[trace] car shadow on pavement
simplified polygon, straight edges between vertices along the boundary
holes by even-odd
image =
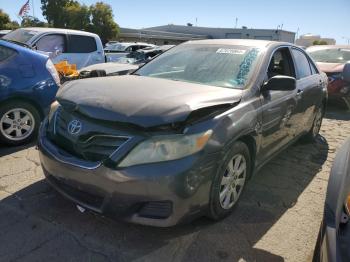
[[[240,202],[232,214],[217,223],[203,217],[189,224],[176,226],[171,228],[156,228],[124,223],[87,212],[81,214],[73,204],[59,195],[43,180],[37,182],[15,193],[4,198],[0,202],[0,261],[18,260],[35,261],[197,261],[285,261],[277,252],[268,251],[276,242],[287,248],[294,237],[293,232],[294,223],[305,223],[306,228],[309,221],[301,221],[296,216],[294,221],[284,221],[284,214],[297,203],[300,196],[321,169],[327,158],[328,150],[328,143],[323,137],[319,137],[318,141],[312,144],[297,143],[286,150],[259,171],[249,182]],[[280,223],[287,225],[286,232],[280,231]],[[268,242],[272,246],[266,246]]]
[[[34,141],[30,143],[25,145],[19,146],[9,146],[5,145],[0,142],[0,157],[1,157],[12,154],[16,152],[21,151],[27,149],[36,145],[36,142]]]
[[[329,119],[338,120],[349,121],[350,119],[350,111],[347,111],[346,109],[338,107],[335,105],[331,104],[327,106],[327,110],[325,116],[325,118]]]

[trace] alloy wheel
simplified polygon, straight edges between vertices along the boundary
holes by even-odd
[[[23,140],[30,136],[33,132],[35,128],[35,121],[32,113],[27,110],[23,108],[15,108],[8,111],[4,114],[0,120],[0,131],[4,137],[12,141],[18,141]]]
[[[313,129],[313,136],[316,137],[318,135],[321,128],[322,122],[322,118],[323,112],[322,114],[322,110],[320,107],[317,112],[315,117]]]
[[[245,157],[241,154],[237,154],[230,160],[227,166],[224,174],[221,181],[220,192],[219,201],[220,199],[220,204],[223,209],[229,209],[234,206],[237,201],[238,201],[239,197],[242,192],[245,183],[247,172],[247,165]]]

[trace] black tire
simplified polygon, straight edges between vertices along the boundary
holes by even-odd
[[[319,108],[318,108],[314,119],[313,124],[310,130],[307,134],[303,136],[302,140],[307,143],[311,143],[315,141],[317,136],[318,136],[322,123],[323,118],[325,111],[325,107],[323,106]],[[320,120],[319,118],[320,116]]]
[[[22,101],[16,101],[18,100],[5,103],[0,106],[0,142],[10,146],[17,146],[22,145],[28,143],[37,137],[39,127],[41,119],[38,110],[33,106],[29,103]],[[2,122],[8,112],[12,112],[8,116],[6,121],[10,120],[11,121],[15,120],[12,110],[16,110],[18,109],[23,120],[20,124],[16,124],[16,128],[14,130],[12,134],[6,134],[5,129],[12,127],[13,124]],[[16,129],[21,129],[22,136],[16,137]],[[25,120],[25,116],[28,111],[29,120]],[[29,126],[28,132],[23,128],[26,128]]]
[[[209,206],[208,217],[214,220],[219,220],[229,215],[234,209],[239,201],[242,192],[248,179],[250,178],[251,174],[251,158],[249,150],[246,144],[240,141],[236,141],[232,146],[225,156],[221,166],[219,170],[215,176],[212,185],[210,195],[210,201]],[[220,194],[226,185],[222,185],[224,175],[227,176],[227,172],[229,163],[234,160],[237,155],[242,155],[245,159],[246,166],[245,179],[244,183],[241,188],[236,201],[232,206],[227,209],[223,208],[222,204],[220,200]]]

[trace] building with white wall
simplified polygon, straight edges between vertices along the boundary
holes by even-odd
[[[170,24],[170,25],[159,26],[142,29],[135,29],[121,28],[119,39],[123,41],[137,41],[150,42],[158,44],[177,44],[184,41],[200,39],[252,39],[267,40],[280,41],[294,43],[295,39],[295,33],[289,31],[277,29],[250,29],[246,27],[238,28],[218,28],[206,27],[190,26],[174,25]]]

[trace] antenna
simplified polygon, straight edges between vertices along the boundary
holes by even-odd
[[[238,18],[236,16],[235,23],[235,27],[234,27],[236,30],[238,22]]]

